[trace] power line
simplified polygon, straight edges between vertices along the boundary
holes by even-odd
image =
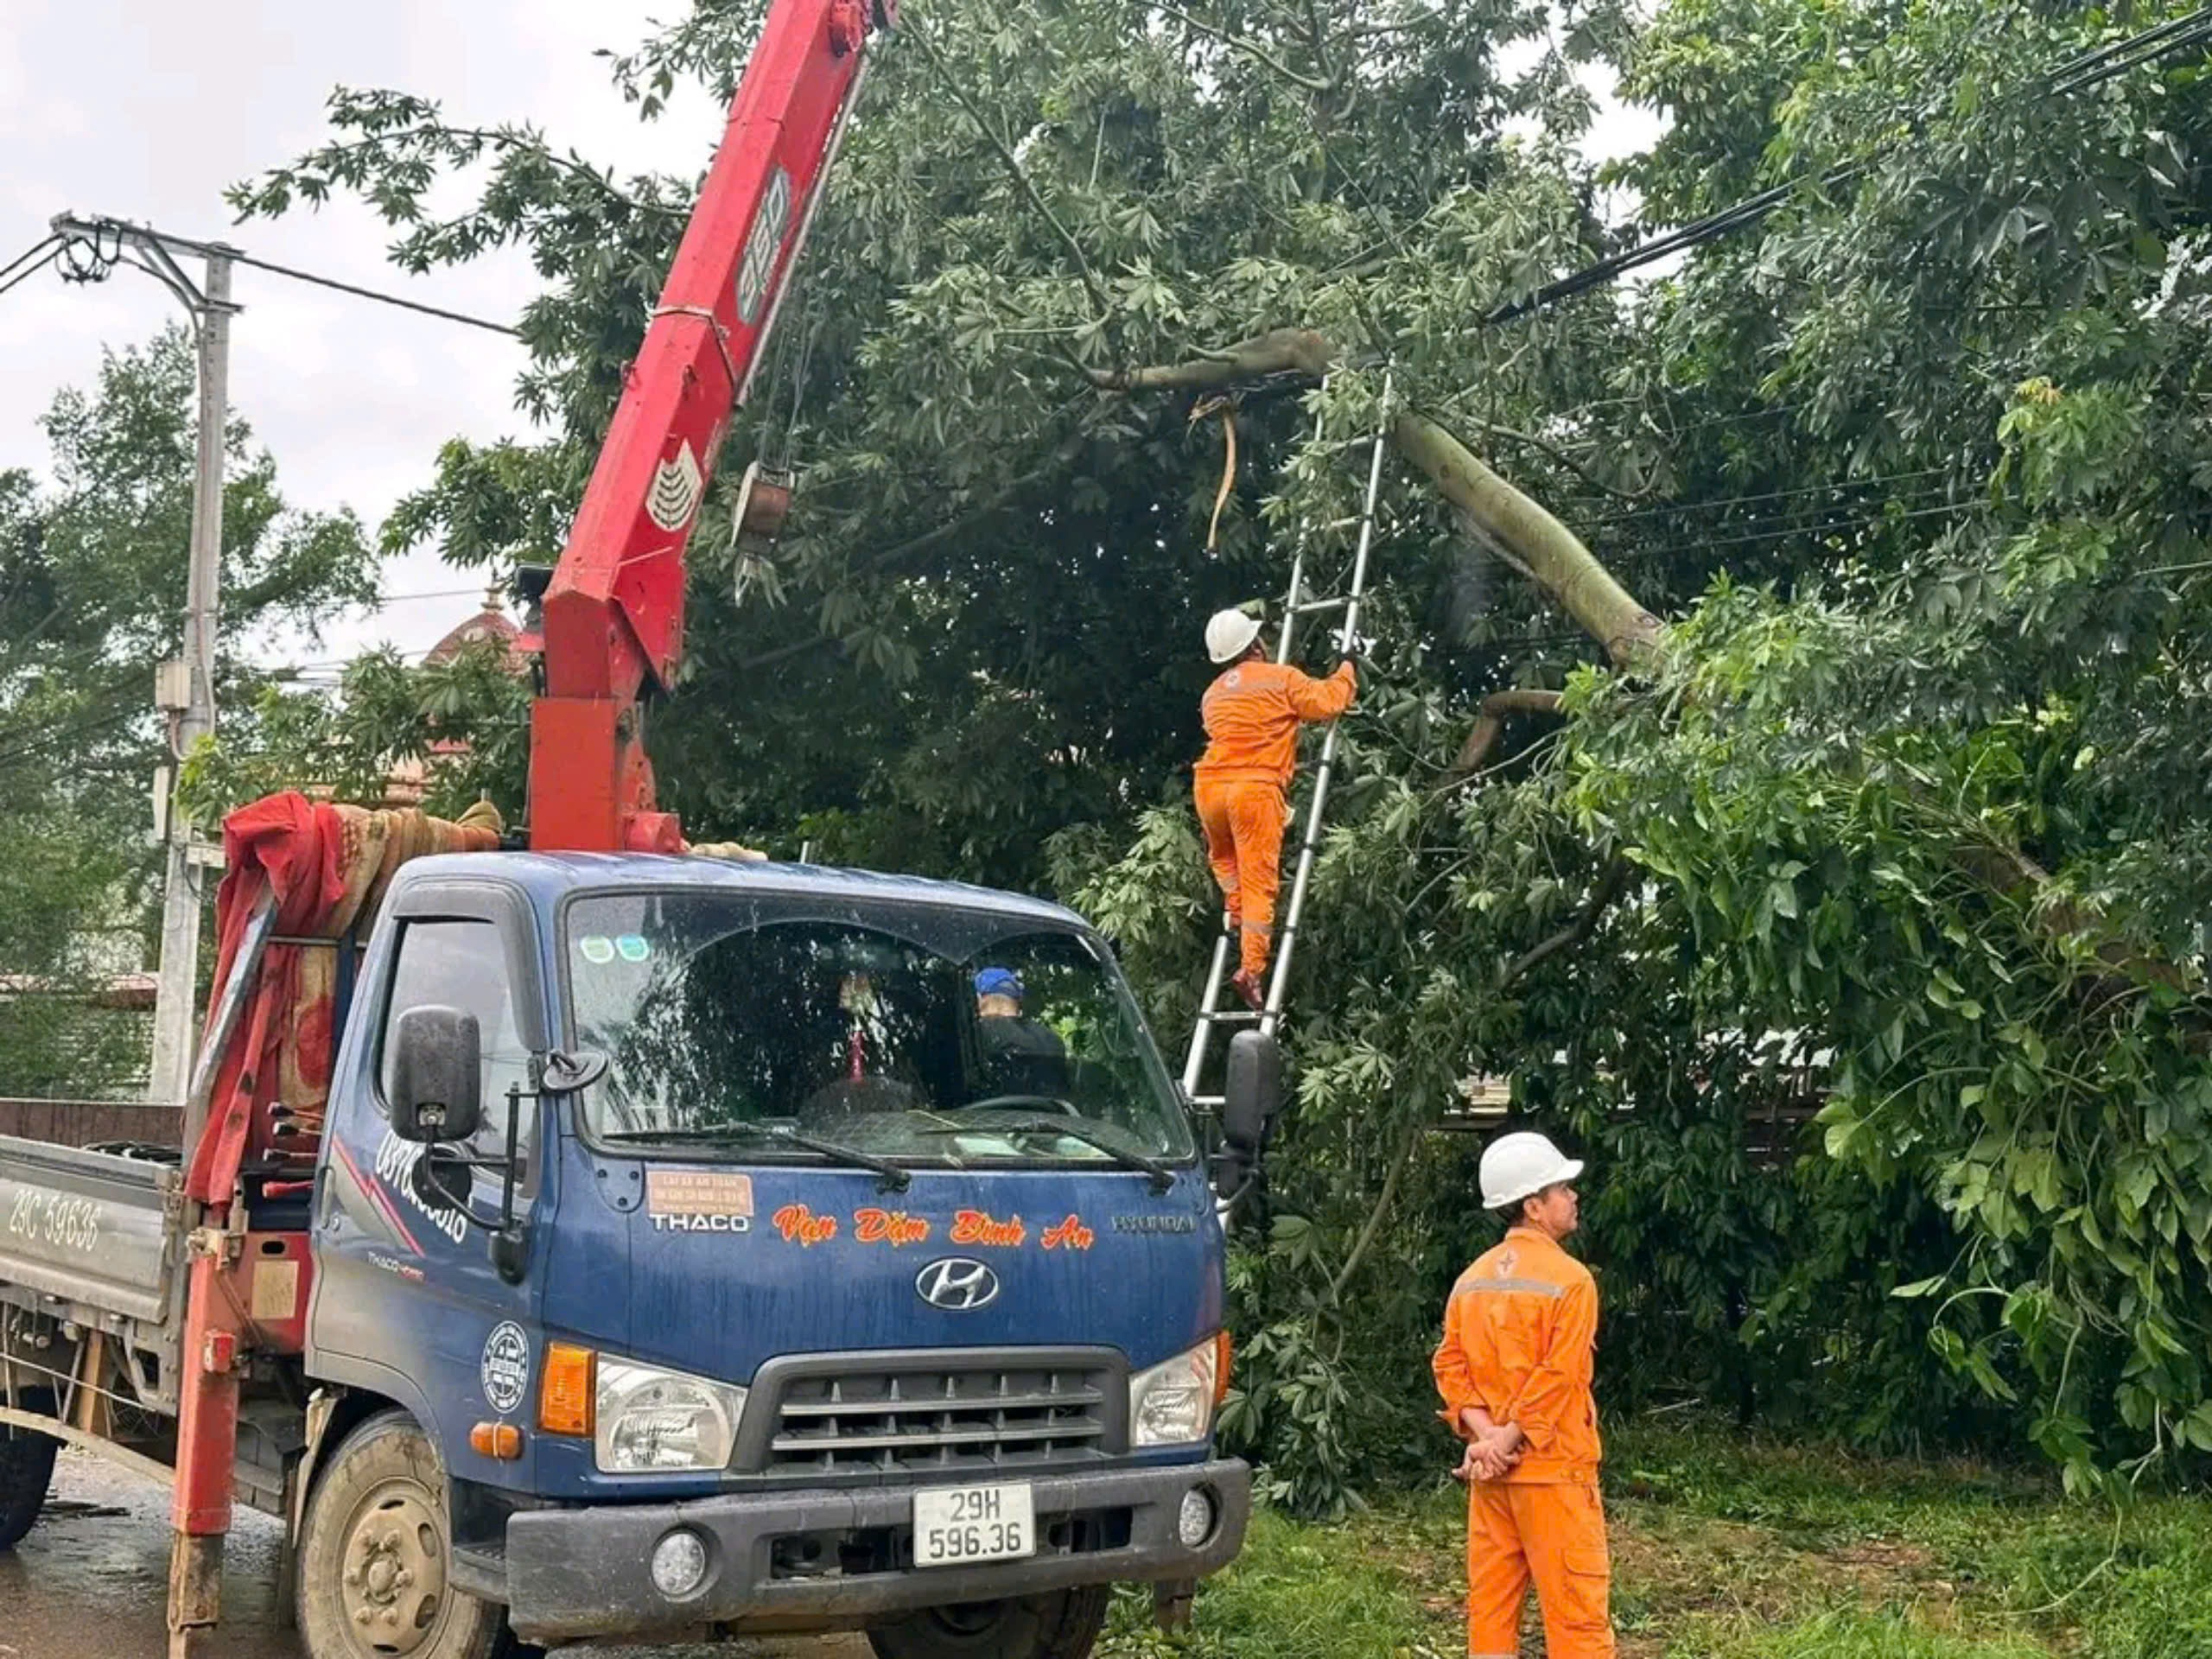
[[[3,295],[54,262],[62,252],[62,238],[50,234],[46,239],[35,245],[0,271],[0,295]]]
[[[385,305],[517,338],[520,332],[512,326],[280,264],[248,254],[232,246],[158,232],[124,220],[105,217],[78,221],[65,214],[55,221],[57,250],[69,259],[73,281],[103,282],[119,261],[124,232],[157,241],[167,249],[249,267]],[[103,238],[112,234],[117,239],[113,247],[104,245]]]
[[[1501,324],[1611,281],[1624,274],[1758,222],[1796,193],[1808,181],[1793,179],[1592,264],[1492,310],[1481,319],[1482,327]],[[2190,14],[2067,60],[2042,77],[2042,89],[2049,94],[2066,94],[2098,86],[2133,68],[2212,41],[2212,4]],[[1825,188],[1845,182],[1872,163],[1859,160],[1827,169],[1809,181]]]
[[[231,256],[238,264],[374,302],[519,339],[519,330],[511,326],[283,265],[241,253]]]
[[[1588,515],[1584,522],[1594,525],[1612,525],[1673,514],[1718,512],[1736,506],[1787,499],[1813,494],[1875,488],[1885,485],[1944,475],[1952,469],[1946,467],[1929,467],[1856,479],[1847,479],[1762,493],[1654,505],[1631,511]]]

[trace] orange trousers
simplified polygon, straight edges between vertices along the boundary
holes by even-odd
[[[1281,785],[1269,780],[1220,779],[1201,777],[1194,784],[1195,802],[1206,841],[1208,859],[1229,912],[1240,929],[1240,969],[1255,980],[1265,971],[1270,952],[1272,927],[1280,883],[1280,858],[1287,810]]]
[[[1520,1617],[1533,1578],[1542,1616],[1548,1659],[1612,1659],[1617,1649],[1609,1615],[1610,1562],[1601,1501],[1595,1483],[1534,1484],[1473,1482],[1470,1485],[1467,1548],[1469,1659],[1518,1659]]]

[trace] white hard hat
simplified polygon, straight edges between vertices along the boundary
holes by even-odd
[[[1586,1167],[1581,1161],[1567,1159],[1547,1136],[1533,1132],[1514,1132],[1499,1136],[1484,1150],[1479,1168],[1483,1205],[1491,1209],[1515,1204],[1554,1185],[1575,1180]]]
[[[1205,642],[1211,659],[1215,664],[1225,663],[1243,656],[1260,633],[1262,623],[1237,608],[1220,610],[1210,619],[1205,630]]]

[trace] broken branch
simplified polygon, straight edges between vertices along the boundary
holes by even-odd
[[[1529,689],[1513,689],[1490,694],[1479,703],[1476,722],[1452,766],[1453,772],[1474,772],[1484,765],[1503,734],[1506,716],[1519,714],[1556,714],[1560,710],[1560,694],[1555,691]]]
[[[1087,372],[1094,385],[1103,390],[1128,392],[1166,391],[1212,391],[1269,374],[1295,372],[1321,378],[1334,361],[1334,349],[1325,337],[1313,330],[1282,327],[1183,363],[1120,370],[1091,369]]]

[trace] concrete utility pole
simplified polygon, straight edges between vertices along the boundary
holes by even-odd
[[[173,808],[178,767],[197,741],[214,731],[216,644],[219,608],[230,319],[238,308],[230,299],[233,247],[171,236],[119,220],[63,214],[50,222],[54,232],[66,238],[81,277],[102,276],[125,257],[168,287],[194,318],[198,349],[196,458],[181,657],[156,671],[156,704],[171,719],[173,760],[156,781],[156,823],[168,845],[149,1100],[182,1103],[194,1058],[197,966],[207,869],[219,866],[219,855],[194,842],[186,819]],[[203,261],[203,280],[195,285],[176,261],[179,255]]]

